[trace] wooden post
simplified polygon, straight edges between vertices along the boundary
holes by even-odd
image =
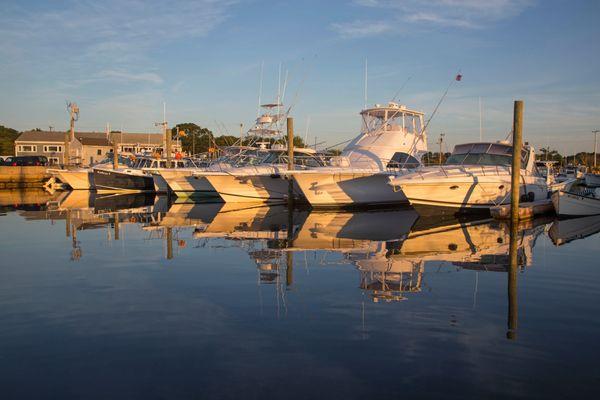
[[[172,143],[171,132],[166,123],[164,125],[164,130],[166,146],[166,152],[167,168],[171,168],[172,166],[171,161],[172,163],[171,157],[172,159]]]
[[[112,142],[113,144],[113,169],[115,169],[115,170],[119,168],[118,149],[118,146],[117,135],[115,134],[113,134]]]
[[[166,234],[167,254],[167,259],[170,260],[173,258],[173,243],[172,232],[172,228],[168,227],[166,229]]]
[[[114,240],[119,240],[120,238],[119,215],[120,214],[116,213],[114,215]]]
[[[66,209],[66,217],[65,221],[66,229],[66,237],[70,237],[71,235],[71,210]]]
[[[521,159],[522,139],[523,115],[523,100],[518,100],[514,102],[513,131],[513,146],[512,169],[511,192],[511,222],[514,223],[518,222],[519,214],[520,182]]]
[[[507,334],[507,338],[514,341],[517,337],[518,310],[517,291],[518,257],[518,221],[513,220],[510,224],[509,262],[508,279],[508,319],[507,323],[508,327]]]

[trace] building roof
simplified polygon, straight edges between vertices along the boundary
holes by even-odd
[[[111,140],[114,136],[118,143],[134,145],[139,144],[162,145],[164,138],[162,134],[150,133],[133,133],[125,132],[121,133],[111,132],[110,134]],[[60,143],[64,142],[64,138],[65,132],[55,131],[27,131],[22,133],[17,137],[16,142],[41,142]],[[81,132],[75,131],[75,138],[85,145],[106,146],[112,145],[107,138],[105,132]]]
[[[27,131],[22,133],[16,138],[15,142],[64,142],[64,132],[52,131]]]

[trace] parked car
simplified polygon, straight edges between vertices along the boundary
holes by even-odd
[[[17,156],[15,157],[9,157],[5,159],[2,163],[2,165],[15,166],[48,166],[48,161],[47,157],[43,156]]]
[[[1,158],[0,159],[0,166],[7,166],[16,165],[16,163],[13,156],[6,156]]]

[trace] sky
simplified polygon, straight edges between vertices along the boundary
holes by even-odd
[[[525,101],[524,139],[539,148],[549,146],[564,153],[593,149],[593,129],[600,129],[600,0],[435,0],[265,1],[253,0],[91,1],[85,0],[27,1],[1,0],[0,31],[0,124],[20,130],[36,128],[64,130],[68,124],[66,100],[76,102],[81,109],[77,130],[103,130],[108,122],[114,130],[156,132],[155,122],[162,121],[165,101],[169,125],[191,121],[211,129],[217,134],[239,134],[239,123],[249,128],[257,114],[261,65],[263,69],[262,102],[276,101],[280,66],[283,82],[287,80],[284,103],[291,105],[297,134],[331,145],[355,137],[360,129],[360,111],[365,105],[365,59],[368,63],[367,105],[388,103],[399,90],[397,102],[426,113],[426,120],[458,72],[464,77],[453,84],[428,128],[429,147],[437,150],[436,140],[444,132],[449,151],[454,144],[479,140],[481,115],[484,140],[504,140],[511,128],[514,99]]]

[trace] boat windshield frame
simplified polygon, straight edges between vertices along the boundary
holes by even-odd
[[[512,166],[512,154],[513,146],[502,143],[468,143],[464,144],[456,145],[451,155],[447,160],[445,165],[466,165],[489,166]],[[529,152],[522,148],[521,151],[521,161],[523,168],[527,165],[529,157]]]

